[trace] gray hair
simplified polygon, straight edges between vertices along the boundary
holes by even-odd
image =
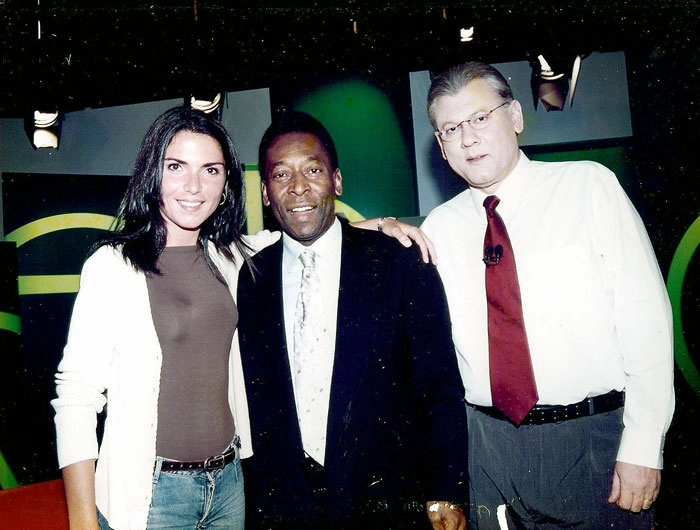
[[[483,78],[499,95],[504,101],[511,102],[514,98],[512,90],[506,79],[497,69],[490,65],[479,61],[472,61],[453,66],[433,78],[427,97],[427,104],[428,116],[433,128],[437,128],[434,112],[435,101],[440,97],[455,95],[472,81]]]

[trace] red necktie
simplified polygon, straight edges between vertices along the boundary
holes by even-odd
[[[538,397],[522,313],[521,298],[515,262],[509,238],[504,223],[495,209],[500,201],[496,196],[488,196],[484,202],[488,221],[484,242],[484,261],[486,265],[485,277],[488,311],[489,359],[491,388],[493,404],[519,425],[537,401]]]

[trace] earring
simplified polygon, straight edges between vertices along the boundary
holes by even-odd
[[[225,188],[218,206],[222,206],[226,202],[227,194],[227,189]]]

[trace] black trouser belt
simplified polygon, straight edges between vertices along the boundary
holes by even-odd
[[[210,457],[204,460],[198,461],[185,461],[163,460],[161,464],[161,471],[193,471],[202,470],[209,471],[223,468],[228,464],[235,460],[236,456],[236,449],[235,447],[224,453]],[[239,447],[241,443],[236,439],[235,445]]]
[[[577,403],[559,406],[541,405],[536,405],[524,418],[520,425],[536,425],[559,422],[616,410],[624,405],[624,392],[618,391],[611,391],[609,393],[589,398]],[[474,409],[495,418],[510,421],[500,410],[494,407],[489,407],[467,403]]]

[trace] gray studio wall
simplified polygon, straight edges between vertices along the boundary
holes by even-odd
[[[62,125],[59,149],[44,149],[34,150],[25,131],[23,119],[0,119],[0,173],[9,172],[56,174],[117,175],[128,175],[131,171],[135,156],[145,132],[154,119],[165,110],[182,103],[181,98],[139,104],[84,110],[66,114]],[[234,139],[243,163],[257,164],[257,145],[271,118],[269,89],[252,90],[227,93],[224,104],[222,120]],[[3,222],[3,205],[0,199],[0,241],[5,237]],[[2,193],[0,180],[0,198]]]

